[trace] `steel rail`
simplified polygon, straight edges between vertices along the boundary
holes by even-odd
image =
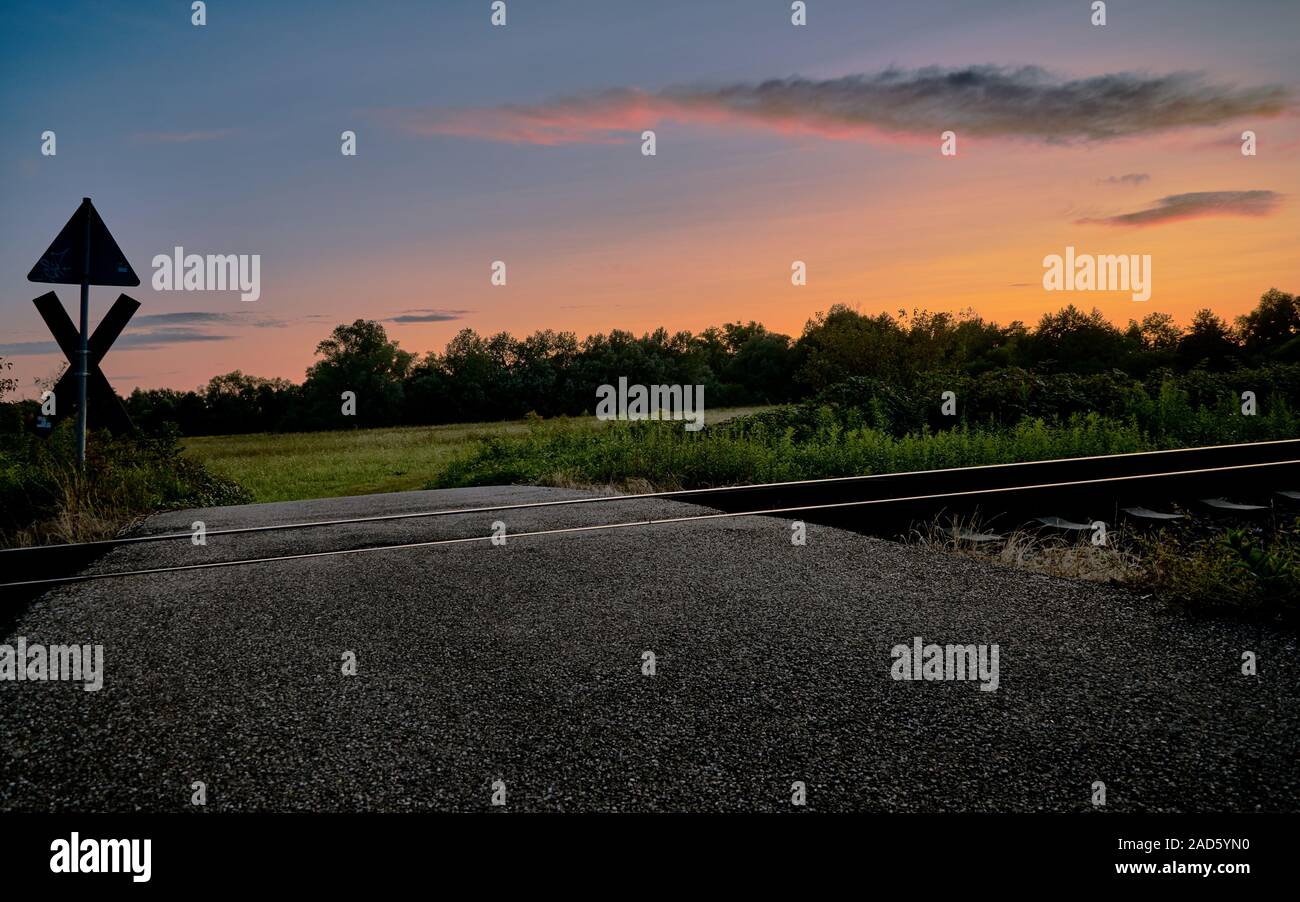
[[[725,519],[746,516],[761,516],[921,501],[1078,487],[1083,486],[1200,475],[1267,468],[1300,465],[1299,459],[1201,469],[1122,476],[895,497],[665,518],[651,518],[613,523],[545,529],[507,534],[512,539],[629,528],[633,527]],[[492,541],[492,534],[386,545],[200,563],[133,570],[83,574],[1,583],[0,589],[50,585],[277,562]]]
[[[710,496],[766,490],[785,490],[847,484],[859,485],[890,478],[1022,468],[1050,465],[1085,463],[1091,461],[1122,461],[1136,458],[1205,453],[1223,453],[1238,449],[1256,449],[1293,444],[1300,450],[1300,440],[1285,439],[1262,442],[1077,457],[913,471],[882,473],[808,480],[598,496],[462,508],[452,508],[359,517],[204,530],[207,537],[260,533],[473,514],[654,499],[686,499],[692,496]],[[0,549],[0,558],[47,551],[70,551],[78,549],[110,548],[145,543],[191,539],[194,533],[186,531],[151,535],[130,536],[84,542],[27,546]],[[1162,475],[1164,471],[1157,471],[1143,476]],[[1259,465],[1270,465],[1277,462],[1263,462]]]

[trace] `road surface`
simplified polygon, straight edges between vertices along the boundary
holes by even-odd
[[[795,781],[806,785],[807,811],[1090,810],[1095,780],[1105,782],[1107,810],[1300,810],[1300,678],[1295,635],[1264,625],[1176,616],[1129,592],[1023,573],[810,524],[806,547],[792,546],[788,521],[746,517],[618,530],[332,557],[65,585],[32,602],[4,642],[103,644],[105,686],[95,693],[71,683],[0,682],[0,809],[33,811],[490,810],[495,788],[505,787],[505,810],[790,810]],[[92,565],[107,570],[489,533],[496,518],[515,531],[699,512],[672,502],[644,501],[375,524],[118,548]],[[181,512],[151,518],[145,531],[225,527],[579,496],[550,488],[489,488],[410,493]],[[970,682],[893,680],[891,648],[919,636],[926,642],[999,645],[998,690]],[[1241,674],[1243,651],[1257,655],[1258,676]],[[196,781],[206,785],[206,808],[191,805]],[[342,674],[346,652],[356,655],[356,675]],[[643,673],[645,651],[655,655],[654,676]]]

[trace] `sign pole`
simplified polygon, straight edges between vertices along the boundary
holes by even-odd
[[[78,382],[78,415],[76,433],[76,456],[78,468],[84,469],[86,453],[88,390],[89,325],[88,292],[89,287],[91,248],[90,233],[90,216],[87,214],[85,226],[85,245],[80,294],[80,325],[77,382]],[[90,198],[84,197],[82,205],[90,205]]]

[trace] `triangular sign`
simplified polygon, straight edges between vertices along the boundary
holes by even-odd
[[[35,282],[69,284],[90,284],[110,286],[138,286],[140,281],[88,197],[83,199],[82,203],[29,274],[27,280]],[[89,244],[89,264],[87,268],[87,244]]]

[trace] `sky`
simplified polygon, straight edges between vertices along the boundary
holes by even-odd
[[[89,195],[143,282],[125,291],[143,305],[102,365],[115,388],[194,387],[231,370],[301,381],[317,344],[338,323],[375,318],[409,351],[439,351],[456,332],[695,330],[739,319],[797,336],[811,316],[841,302],[868,313],[971,308],[988,319],[1032,321],[1071,302],[1122,322],[1162,310],[1183,324],[1202,306],[1230,318],[1250,309],[1268,287],[1300,291],[1300,1],[1112,0],[1103,26],[1092,25],[1091,0],[807,0],[807,25],[794,26],[786,0],[506,0],[506,25],[493,26],[489,0],[306,2],[208,1],[206,25],[194,26],[188,0],[56,4],[7,0],[0,17],[0,351],[29,397],[63,365],[31,300],[53,287],[75,318],[78,287],[31,284],[25,277],[84,197]],[[1144,303],[1125,292],[1045,291],[1043,259],[1070,246],[1081,254],[1151,255],[1152,293]],[[259,254],[261,297],[248,303],[235,291],[154,291],[152,261],[180,246],[188,254]],[[92,329],[122,289],[91,288]],[[1242,131],[1256,132],[1257,154],[1242,155]],[[807,285],[791,284],[792,262],[805,262]],[[492,262],[506,263],[506,285],[491,284]],[[341,153],[343,131],[356,133],[356,155]],[[956,134],[956,155],[941,153],[942,132]],[[55,132],[56,154],[41,154],[44,131]],[[644,130],[655,131],[655,155],[642,154]]]

